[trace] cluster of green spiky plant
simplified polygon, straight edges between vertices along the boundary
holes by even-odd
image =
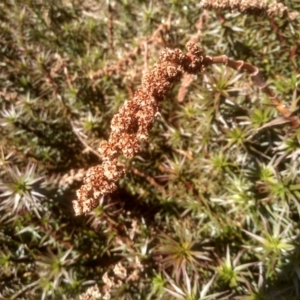
[[[5,0],[0,3],[0,230],[0,299],[182,299],[186,300],[213,299],[300,299],[299,235],[300,197],[299,160],[299,128],[293,128],[279,116],[270,99],[254,86],[249,75],[219,65],[210,67],[185,87],[183,82],[177,83],[161,105],[161,113],[150,132],[149,142],[142,145],[142,151],[130,161],[125,161],[127,173],[119,182],[117,191],[99,199],[99,207],[85,216],[75,217],[72,205],[86,169],[101,162],[97,150],[101,141],[109,136],[111,118],[125,100],[130,100],[146,74],[158,60],[159,54],[165,47],[184,49],[186,42],[195,37],[209,56],[226,55],[235,60],[244,60],[258,67],[270,84],[296,115],[299,96],[299,64],[300,44],[299,21],[274,16],[246,15],[235,12],[202,10],[198,0],[169,1],[71,1]],[[285,1],[291,11],[300,11],[300,0]],[[186,89],[183,99],[178,96],[182,87]],[[97,287],[94,298],[88,290]]]

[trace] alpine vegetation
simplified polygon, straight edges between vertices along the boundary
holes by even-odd
[[[299,94],[300,68],[299,1],[190,0],[134,1],[59,0],[39,1],[2,0],[0,7],[0,299],[107,299],[116,300],[283,299],[295,300],[300,298],[299,266],[300,182],[299,140],[300,136]]]

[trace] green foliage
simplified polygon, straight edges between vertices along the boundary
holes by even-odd
[[[117,191],[98,200],[100,206],[86,216],[75,217],[72,206],[86,169],[101,162],[97,153],[100,142],[109,136],[111,119],[125,100],[130,100],[135,90],[139,88],[144,75],[153,67],[164,47],[184,49],[185,44],[198,30],[198,41],[210,56],[225,55],[236,60],[244,60],[258,67],[274,89],[297,116],[299,97],[299,22],[279,17],[250,16],[226,11],[209,12],[199,9],[199,1],[155,1],[3,0],[0,4],[0,131],[0,299],[89,299],[87,287],[99,286],[98,299],[162,299],[300,299],[299,230],[300,211],[299,146],[299,129],[282,122],[271,102],[252,82],[250,76],[223,66],[211,66],[201,75],[194,76],[186,88],[182,103],[176,100],[185,82],[178,83],[161,105],[161,113],[150,132],[149,142],[142,145],[142,151],[130,161],[122,161],[127,167],[126,176],[119,181]],[[300,11],[300,0],[285,3],[294,11]]]

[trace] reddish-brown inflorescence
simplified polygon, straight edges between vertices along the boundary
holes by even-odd
[[[270,16],[278,15],[281,17],[285,14],[291,20],[293,20],[299,16],[299,12],[290,12],[287,6],[283,4],[276,1],[272,2],[265,0],[201,0],[200,3],[201,6],[206,9],[229,9],[247,13],[252,13],[256,14],[262,12],[260,13],[265,13]]]
[[[139,142],[147,140],[149,131],[156,116],[159,111],[159,104],[170,90],[173,84],[179,80],[184,72],[191,74],[195,74],[204,70],[204,66],[205,56],[203,50],[193,43],[188,43],[187,48],[189,52],[186,56],[180,49],[165,49],[161,54],[158,62],[153,69],[144,79],[142,83],[142,88],[136,91],[133,100],[125,102],[118,112],[113,118],[111,122],[111,133],[108,141],[102,141],[98,150],[103,160],[102,164],[91,168],[87,172],[81,187],[77,192],[77,200],[73,201],[74,210],[76,215],[87,213],[96,207],[100,196],[106,194],[113,192],[116,188],[116,182],[125,174],[125,167],[118,162],[118,157],[123,154],[127,158],[131,158],[139,152]]]

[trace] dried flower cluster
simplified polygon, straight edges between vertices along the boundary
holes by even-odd
[[[269,4],[269,1],[263,0],[201,0],[201,7],[208,9],[229,9],[247,13],[266,12],[269,16],[277,15],[282,16],[286,13],[290,19],[294,19],[298,14],[297,12],[289,12],[287,7],[281,3],[274,2]]]
[[[134,262],[133,260],[127,270],[119,261],[109,272],[105,272],[102,278],[103,284],[100,289],[97,284],[87,289],[87,291],[79,296],[80,300],[94,300],[99,299],[108,300],[112,298],[111,294],[112,290],[121,287],[125,283],[138,281],[140,278],[140,273],[144,271],[143,265],[138,257],[135,257]]]
[[[85,293],[82,293],[79,297],[80,300],[91,300],[102,299],[106,299],[104,294],[104,297],[103,298],[101,293],[96,283],[95,285],[88,288]]]
[[[84,179],[84,183],[81,188],[77,191],[78,200],[72,201],[76,216],[88,212],[98,205],[99,196],[113,192],[116,188],[116,182],[125,172],[125,167],[118,162],[118,157],[123,154],[127,158],[131,158],[139,152],[139,142],[147,140],[148,134],[154,119],[159,111],[159,102],[164,98],[171,88],[174,82],[178,81],[184,72],[192,74],[203,71],[205,58],[203,50],[192,43],[188,43],[187,48],[189,52],[186,56],[180,49],[165,49],[161,54],[158,62],[152,71],[146,76],[142,83],[142,88],[137,90],[132,101],[126,101],[119,111],[113,118],[111,124],[111,133],[108,141],[103,141],[98,150],[103,160],[102,164],[89,169]]]
[[[82,181],[85,175],[85,170],[82,168],[77,170],[73,169],[72,169],[67,173],[60,178],[58,183],[60,187],[62,187],[66,188],[66,187],[71,185],[75,182],[77,182]]]

